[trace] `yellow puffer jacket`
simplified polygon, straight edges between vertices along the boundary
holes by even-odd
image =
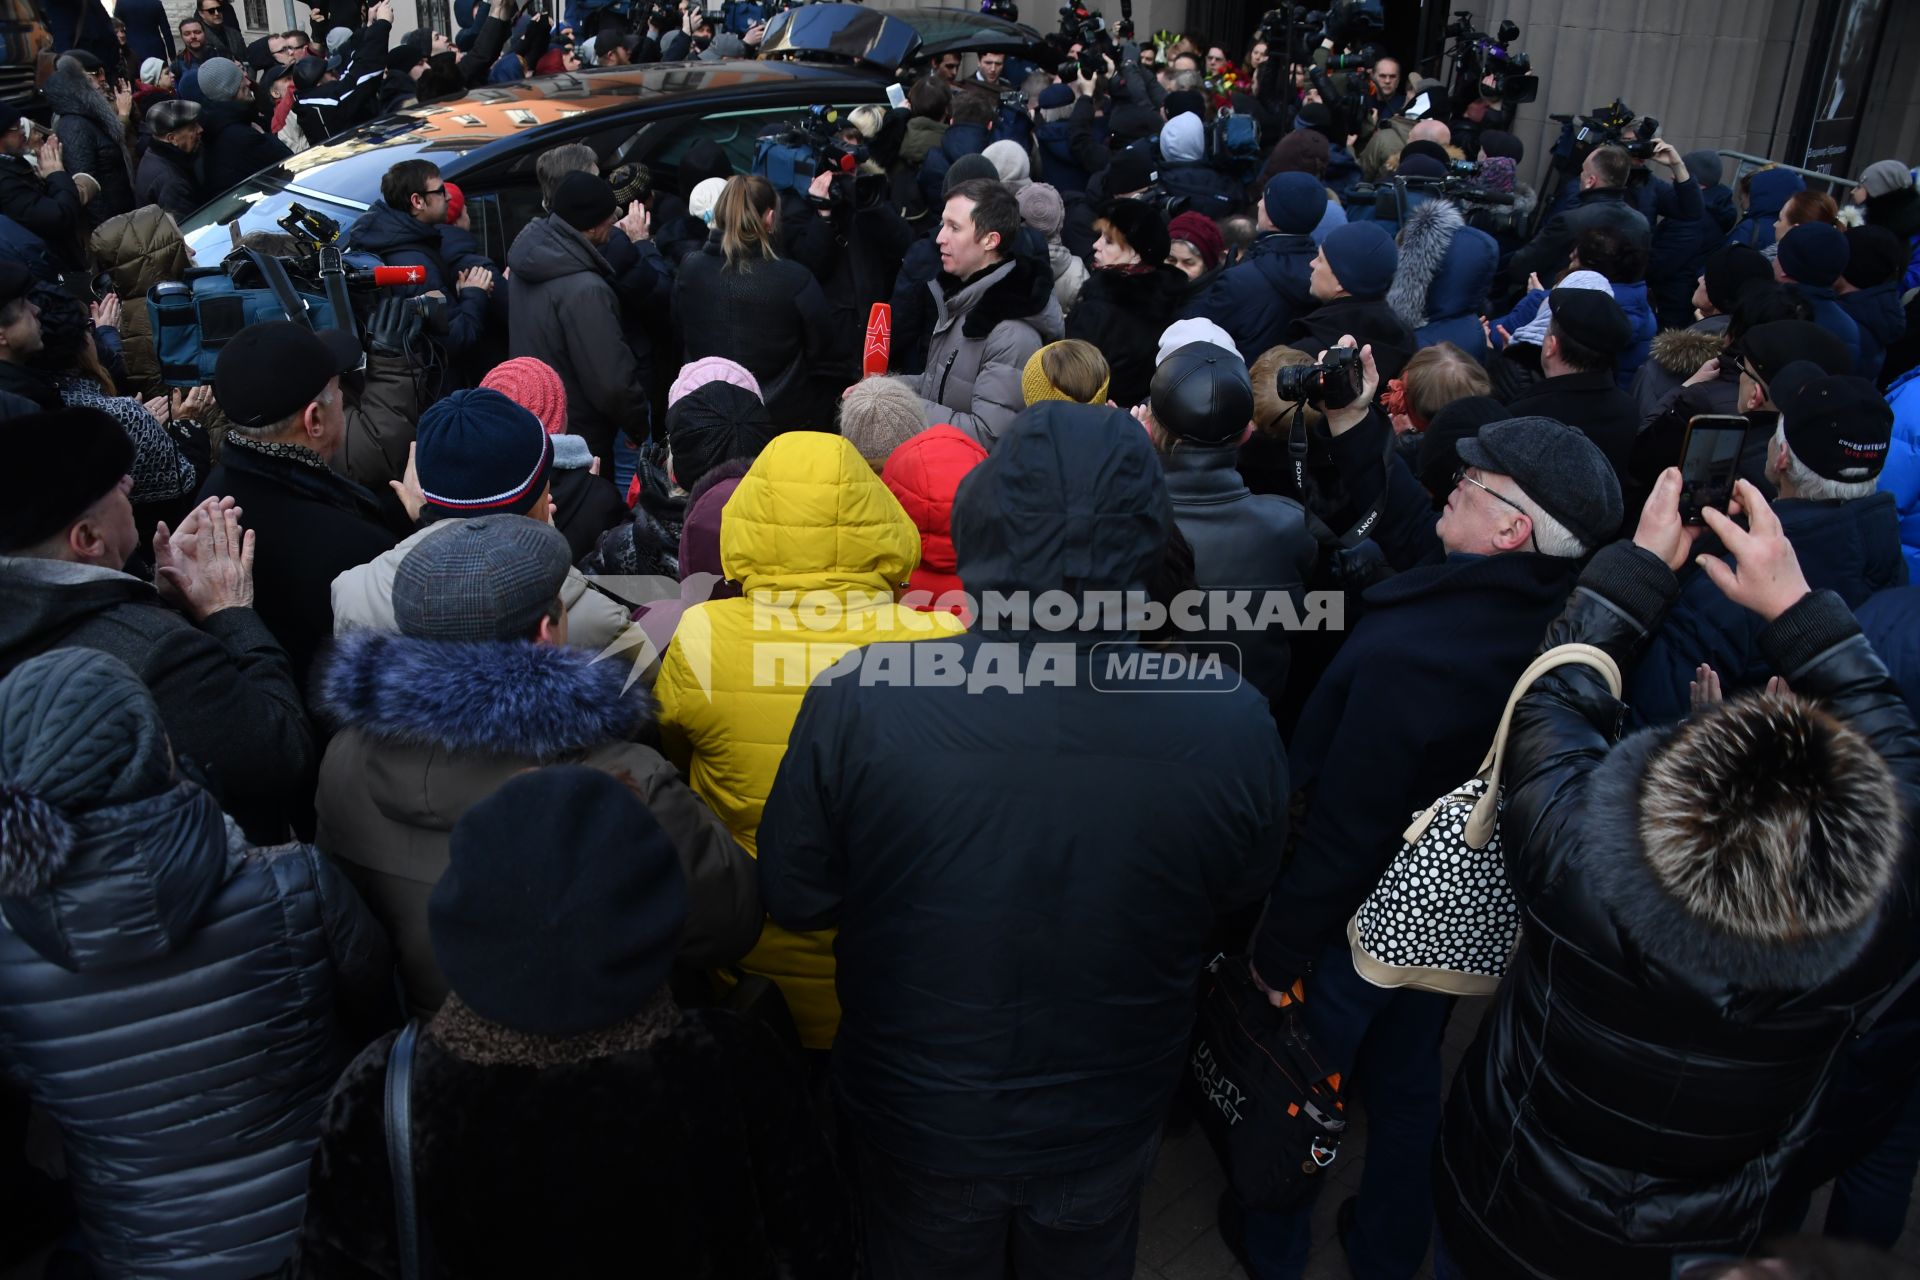
[[[656,681],[663,744],[670,759],[688,770],[690,783],[749,852],[757,855],[756,834],[768,794],[810,681],[854,646],[956,633],[963,628],[951,613],[921,613],[891,600],[919,562],[917,528],[867,462],[842,436],[795,430],[778,436],[765,448],[722,511],[721,548],[722,571],[744,587],[744,597],[703,603],[687,611],[674,634]],[[798,935],[769,923],[742,966],[779,984],[807,1048],[830,1048],[838,1023],[831,930]]]

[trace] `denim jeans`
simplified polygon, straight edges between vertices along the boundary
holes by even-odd
[[[1439,1131],[1442,1106],[1440,1044],[1453,998],[1425,991],[1379,988],[1357,975],[1345,940],[1328,948],[1305,986],[1305,1022],[1325,1059],[1343,1068],[1347,1080],[1360,1083],[1367,1120],[1365,1158],[1352,1234],[1345,1244],[1354,1280],[1410,1280],[1424,1261],[1433,1232],[1432,1150]],[[1246,1212],[1245,1247],[1256,1280],[1300,1280],[1311,1252],[1314,1200],[1285,1213]]]
[[[1141,1197],[1159,1145],[1158,1130],[1147,1144],[1120,1159],[1074,1173],[1042,1176],[955,1176],[899,1161],[855,1138],[855,1184],[868,1277],[879,1280],[1130,1280],[1134,1273]]]

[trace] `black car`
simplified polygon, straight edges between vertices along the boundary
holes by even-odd
[[[463,97],[403,109],[299,154],[218,196],[187,220],[182,230],[201,263],[226,255],[236,234],[273,229],[294,202],[319,211],[348,226],[379,197],[380,178],[395,162],[416,157],[429,159],[464,192],[485,251],[496,262],[505,261],[512,239],[541,209],[535,166],[539,154],[561,144],[585,143],[599,156],[603,173],[631,160],[646,164],[657,188],[673,190],[679,158],[703,138],[719,144],[741,174],[751,170],[757,137],[772,123],[800,123],[814,108],[885,105],[900,73],[947,52],[998,52],[1038,57],[1042,40],[1032,29],[967,10],[876,11],[854,4],[816,3],[788,10],[770,23],[762,57],[583,70],[477,89]]]

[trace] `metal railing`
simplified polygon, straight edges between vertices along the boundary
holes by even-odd
[[[1860,181],[1852,177],[1823,173],[1778,162],[1765,157],[1727,150],[1721,150],[1716,153],[1725,158],[1731,158],[1755,169],[1770,166],[1775,169],[1797,174],[1806,179],[1821,181],[1837,188],[1842,187],[1850,189]]]

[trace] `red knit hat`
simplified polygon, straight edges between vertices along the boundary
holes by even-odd
[[[1217,267],[1225,256],[1225,240],[1217,224],[1206,215],[1189,211],[1173,219],[1169,226],[1170,240],[1188,242],[1200,257],[1208,270]]]
[[[443,182],[446,193],[447,204],[446,209],[446,224],[451,225],[456,223],[464,211],[465,197],[461,189],[453,182]]]
[[[535,357],[518,357],[499,364],[481,381],[480,386],[498,392],[535,415],[548,434],[560,434],[566,431],[568,419],[566,392],[560,377],[550,365]]]

